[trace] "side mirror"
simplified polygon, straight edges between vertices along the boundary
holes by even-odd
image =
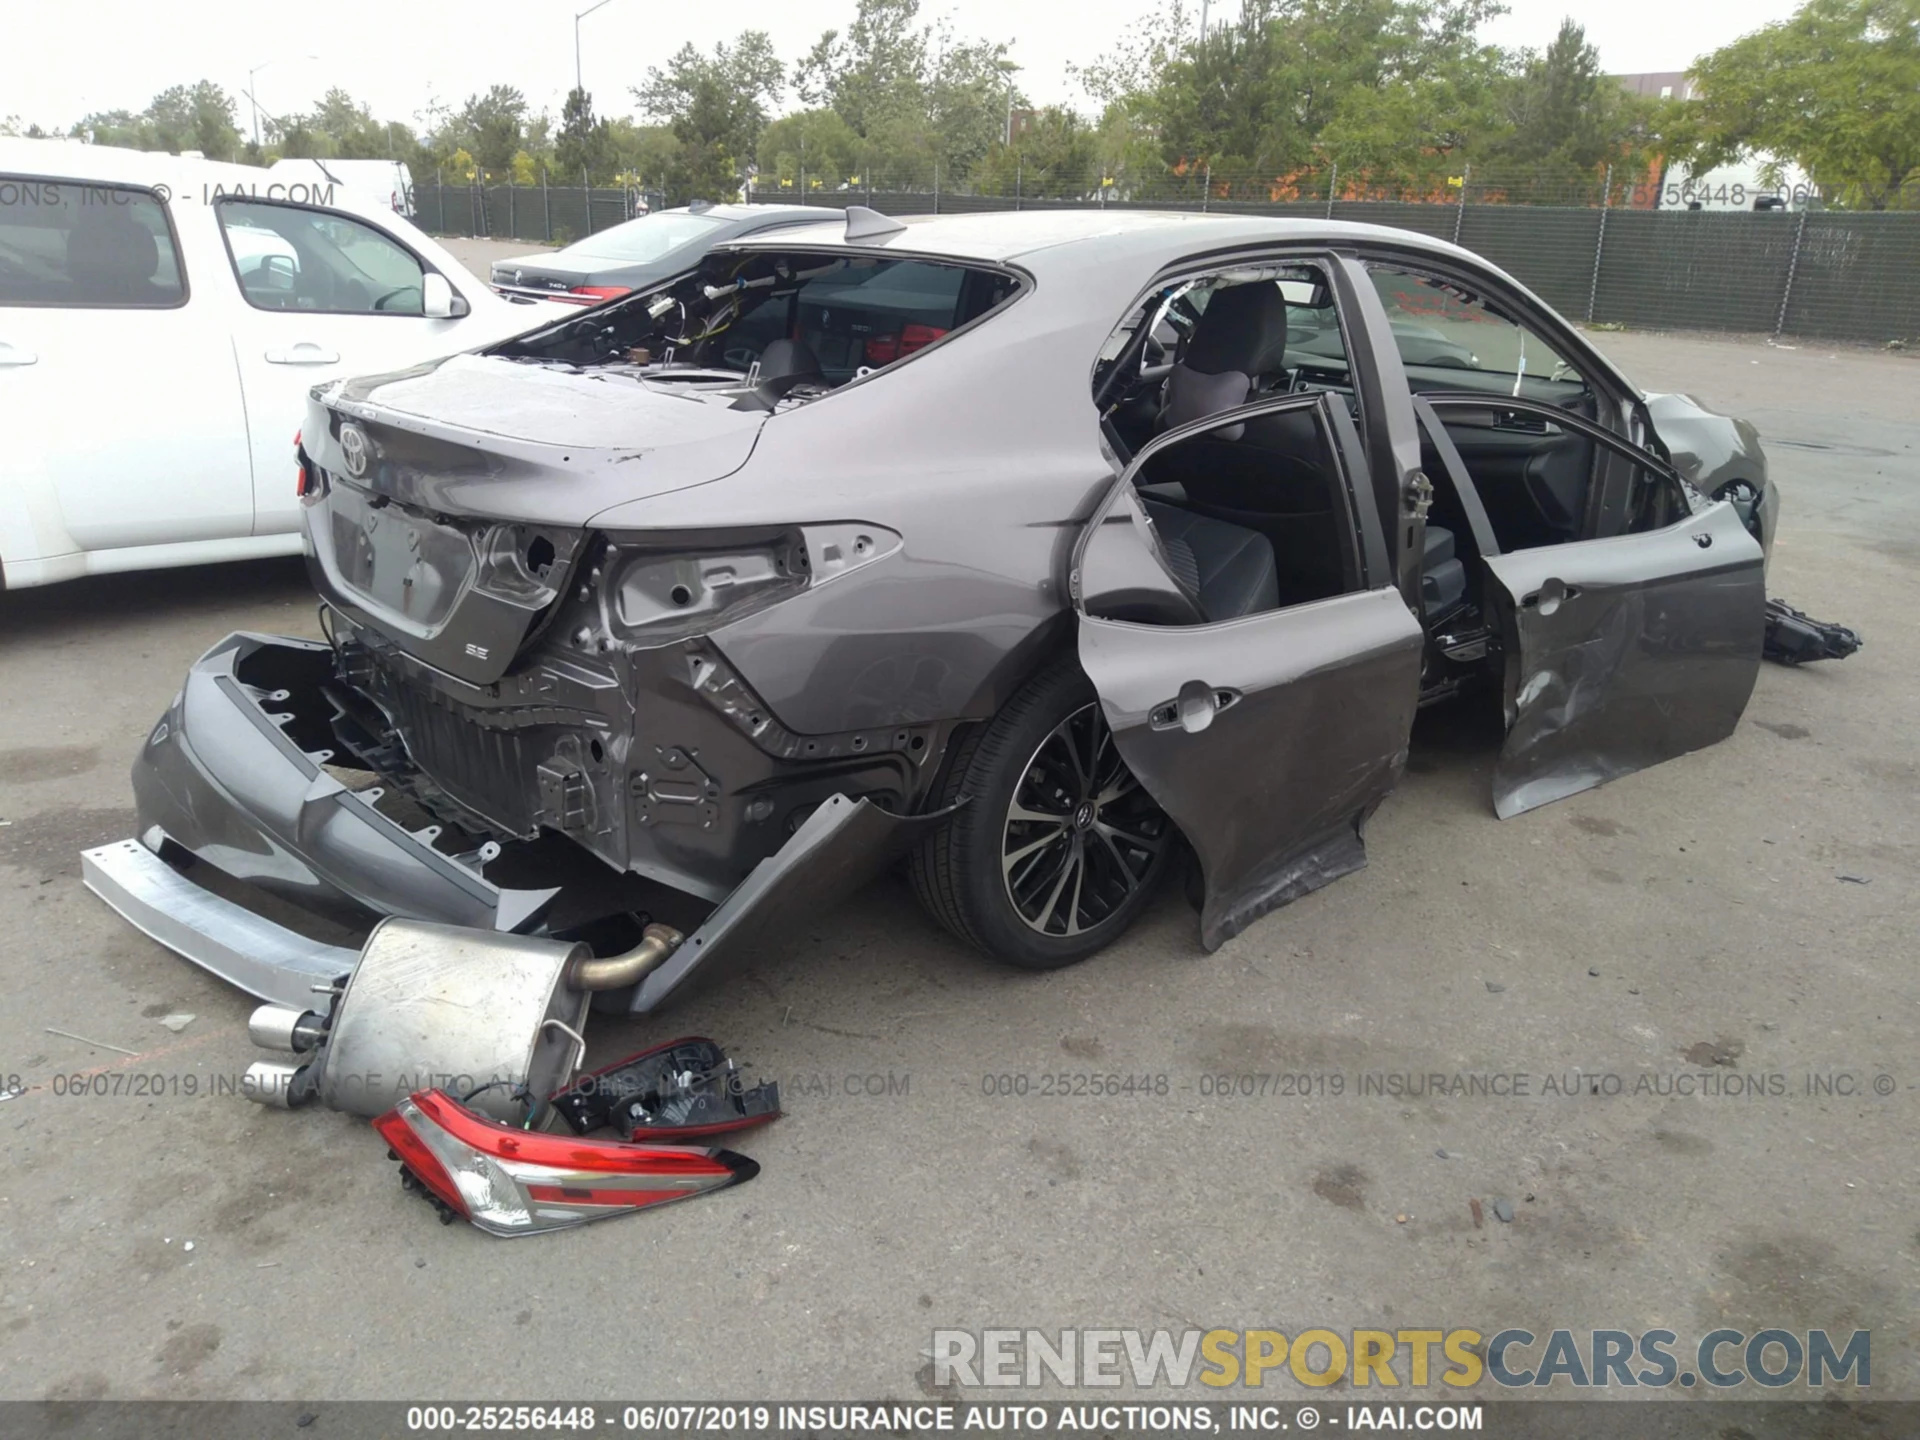
[[[423,272],[422,283],[422,314],[428,318],[460,318],[470,313],[470,305],[463,297],[456,294],[446,277],[436,272]]]

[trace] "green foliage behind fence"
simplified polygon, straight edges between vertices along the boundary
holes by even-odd
[[[1643,328],[1748,331],[1871,342],[1920,338],[1920,211],[1799,211],[1743,212],[1370,200],[1225,201],[1196,197],[1188,199],[1108,202],[1109,207],[1316,218],[1384,225],[1455,241],[1509,271],[1568,317]],[[546,242],[581,238],[625,220],[633,202],[625,190],[572,188],[422,186],[416,187],[416,220],[430,232]],[[830,206],[858,203],[897,215],[1090,207],[1087,201],[944,193],[929,188],[809,193],[804,202]],[[795,204],[797,195],[776,192],[755,198]]]

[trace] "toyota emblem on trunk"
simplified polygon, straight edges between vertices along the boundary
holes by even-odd
[[[346,469],[351,476],[360,477],[366,472],[368,457],[368,440],[363,430],[350,422],[341,427],[339,440]]]

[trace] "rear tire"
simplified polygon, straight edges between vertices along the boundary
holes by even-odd
[[[916,893],[931,915],[956,936],[1008,965],[1036,971],[1058,968],[1085,958],[1118,938],[1150,900],[1174,847],[1176,829],[1129,772],[1114,744],[1092,684],[1076,665],[1059,665],[1030,681],[992,720],[966,736],[954,758],[940,803],[968,802],[912,855],[909,871]]]

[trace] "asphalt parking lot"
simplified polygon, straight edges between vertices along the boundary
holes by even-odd
[[[945,938],[892,880],[794,934],[737,983],[650,1025],[597,1023],[596,1063],[677,1032],[709,1033],[786,1090],[788,1117],[738,1143],[765,1166],[752,1184],[711,1199],[514,1245],[434,1222],[363,1123],[325,1112],[275,1113],[211,1091],[255,1057],[243,1027],[252,1002],[127,927],[79,884],[79,849],[133,832],[127,767],[191,659],[233,628],[318,634],[299,561],[115,577],[0,597],[0,1071],[29,1087],[0,1103],[0,1393],[9,1398],[918,1397],[933,1328],[1464,1326],[1873,1330],[1875,1394],[1920,1398],[1920,1161],[1914,882],[1920,867],[1920,414],[1920,359],[1807,344],[1608,333],[1598,341],[1647,389],[1683,389],[1761,426],[1785,505],[1769,589],[1868,638],[1855,659],[1793,671],[1767,665],[1740,731],[1724,745],[1501,824],[1487,798],[1494,742],[1481,711],[1424,717],[1408,777],[1372,823],[1370,868],[1277,913],[1208,957],[1175,890],[1112,952],[1051,976],[1010,973]],[[1429,1075],[1526,1077],[1525,1095],[1427,1094]]]

